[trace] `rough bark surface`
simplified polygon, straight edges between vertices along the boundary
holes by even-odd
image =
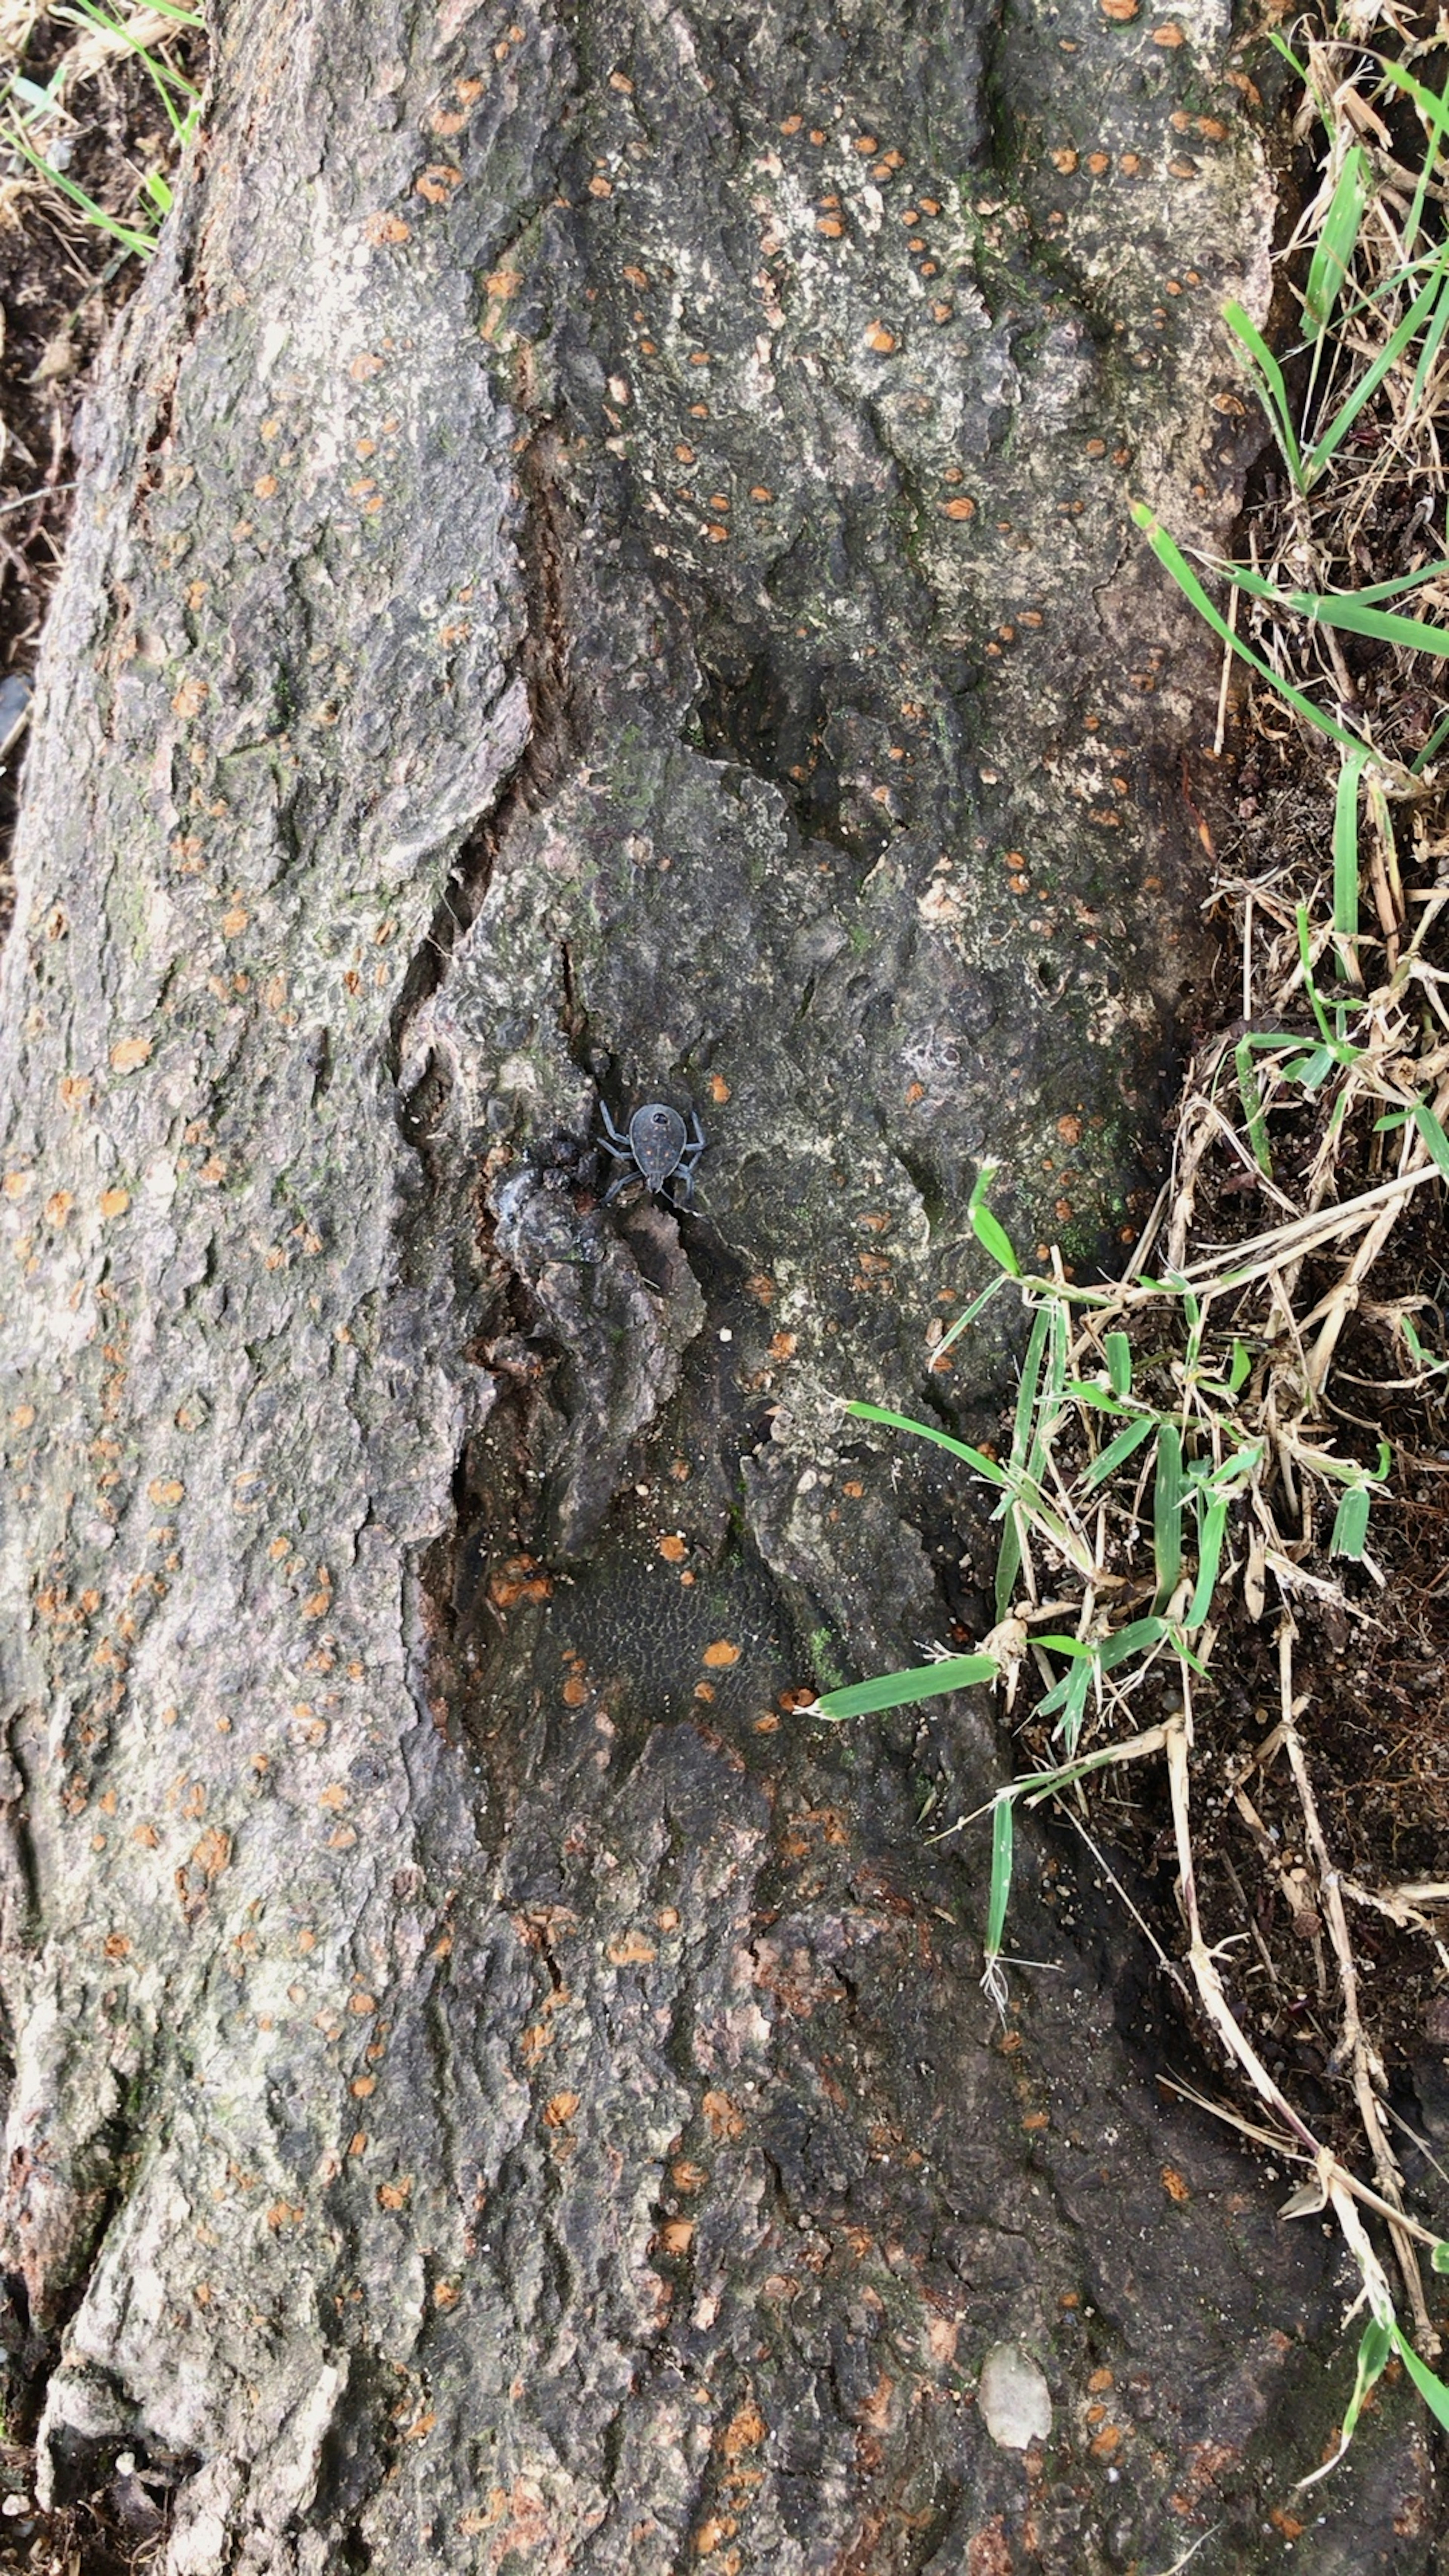
[[[1210,724],[1211,670],[1127,540],[1129,490],[1209,533],[1232,514],[1239,419],[1213,317],[1224,290],[1261,300],[1270,210],[1219,13],[949,0],[491,6],[269,0],[217,8],[215,109],[196,172],[95,399],[73,546],[50,630],[5,984],[4,1988],[12,2055],[4,2211],[13,2379],[53,2496],[104,2486],[124,2451],[175,2475],[171,2576],[222,2570],[961,2571],[1147,2569],[1276,2565],[1289,2486],[1343,2402],[1329,2249],[1280,2225],[1223,2136],[1158,2103],[1128,2027],[1147,2007],[1056,1926],[1023,1867],[1018,2004],[1004,2031],[981,1996],[977,1840],[925,1847],[917,1810],[976,1802],[1011,1756],[971,1706],[830,1735],[782,1710],[782,1695],[948,1634],[969,1498],[842,1430],[839,1394],[968,1413],[1001,1386],[1003,1343],[933,1375],[925,1331],[981,1280],[962,1210],[978,1162],[998,1158],[1013,1222],[1082,1262],[1132,1223],[1194,940],[1192,759]],[[1315,2570],[1429,2567],[1438,2513],[1414,2416],[1389,2395],[1311,2514]],[[596,1102],[694,1104],[708,1131],[695,1214],[599,1192]],[[1003,2448],[994,2390],[1016,2381],[1037,2437]]]

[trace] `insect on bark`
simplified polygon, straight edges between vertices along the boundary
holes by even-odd
[[[603,1194],[607,1205],[631,1179],[641,1179],[652,1195],[665,1195],[666,1184],[683,1184],[685,1206],[692,1206],[695,1166],[707,1142],[696,1113],[691,1109],[688,1130],[681,1114],[665,1103],[649,1102],[636,1109],[623,1131],[616,1125],[604,1103],[600,1103],[607,1152],[622,1166]],[[671,1194],[667,1203],[677,1207],[681,1203]]]

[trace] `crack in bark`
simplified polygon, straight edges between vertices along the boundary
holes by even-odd
[[[390,1075],[397,1080],[409,1025],[442,984],[458,942],[476,919],[486,899],[497,861],[515,827],[553,792],[577,750],[576,698],[569,647],[569,521],[561,489],[560,441],[553,420],[543,420],[518,454],[516,469],[522,508],[518,537],[526,622],[516,661],[528,695],[530,726],[527,742],[492,803],[462,840],[430,924],[404,979],[389,1029],[388,1060]],[[446,1096],[446,1081],[431,1054],[402,1107],[402,1122],[411,1142],[418,1146],[435,1125]]]

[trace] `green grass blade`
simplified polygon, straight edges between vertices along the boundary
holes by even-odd
[[[1097,1659],[1103,1672],[1111,1670],[1138,1654],[1146,1653],[1169,1634],[1168,1624],[1163,1620],[1153,1617],[1132,1622],[1107,1639],[1100,1647]]]
[[[1445,713],[1435,726],[1427,742],[1410,764],[1411,775],[1419,776],[1449,740],[1449,713]]]
[[[1231,299],[1223,309],[1223,318],[1251,362],[1259,378],[1258,391],[1273,422],[1293,481],[1300,491],[1305,489],[1303,459],[1291,417],[1286,385],[1279,363],[1243,306]]]
[[[1238,1088],[1249,1138],[1258,1168],[1271,1180],[1272,1165],[1263,1100],[1252,1059],[1252,1047],[1247,1037],[1238,1041],[1234,1053]]]
[[[1004,1285],[1008,1274],[999,1271],[989,1284],[972,1302],[935,1347],[932,1354],[933,1360],[940,1360],[971,1325]]]
[[[1074,1757],[1079,1743],[1093,1677],[1093,1663],[1089,1661],[1076,1664],[1071,1674],[1066,1699],[1054,1733],[1061,1735],[1068,1759]]]
[[[1156,1427],[1156,1417],[1145,1414],[1134,1420],[1100,1452],[1083,1478],[1084,1490],[1090,1492],[1106,1481]]]
[[[1413,1121],[1434,1162],[1442,1174],[1449,1180],[1449,1141],[1441,1124],[1424,1101],[1414,1101],[1411,1112]]]
[[[1449,325],[1449,277],[1446,277],[1435,311],[1431,320],[1417,364],[1409,402],[1410,416],[1418,411]]]
[[[1025,1466],[1032,1450],[1032,1427],[1036,1409],[1043,1358],[1052,1320],[1052,1307],[1044,1303],[1036,1309],[1026,1354],[1023,1362],[1014,1419],[1011,1458],[1014,1466]]]
[[[1131,1392],[1133,1369],[1131,1347],[1127,1334],[1114,1330],[1104,1336],[1104,1350],[1112,1392],[1118,1396],[1125,1396]]]
[[[1449,630],[1419,620],[1397,616],[1371,604],[1370,593],[1283,591],[1246,566],[1223,564],[1214,567],[1236,588],[1250,596],[1320,624],[1449,659]],[[1378,596],[1401,594],[1405,585],[1380,585]],[[1425,579],[1449,573],[1449,562],[1430,567]]]
[[[1333,839],[1333,908],[1335,933],[1349,943],[1357,939],[1359,924],[1359,878],[1358,807],[1360,788],[1369,754],[1362,752],[1350,755],[1342,764],[1337,785]]]
[[[1130,505],[1132,518],[1171,577],[1215,633],[1312,727],[1352,752],[1365,748],[1364,740],[1329,718],[1305,695],[1283,679],[1221,616],[1177,545],[1146,504],[1134,502]]]
[[[1300,962],[1306,994],[1325,1045],[1331,1050],[1334,1042],[1323,1001],[1318,991],[1313,973],[1310,928],[1306,907],[1300,903],[1296,908],[1296,922]],[[1304,1079],[1301,1074],[1294,1078]]]
[[[1361,1559],[1366,1545],[1372,1495],[1366,1486],[1354,1485],[1344,1493],[1336,1514],[1330,1545],[1330,1554],[1356,1560]]]
[[[1190,1633],[1202,1626],[1208,1617],[1218,1579],[1228,1506],[1224,1500],[1212,1504],[1204,1517],[1200,1541],[1198,1573],[1192,1598],[1183,1624]]]
[[[56,188],[80,209],[90,223],[117,241],[131,254],[147,260],[154,254],[154,238],[142,234],[114,218],[81,188],[45,158],[31,143],[17,123],[10,128],[10,139],[23,156]]]
[[[979,1242],[1004,1272],[1014,1278],[1021,1277],[1021,1266],[1010,1240],[1000,1223],[985,1204],[986,1193],[998,1167],[987,1163],[979,1171],[968,1201],[968,1220]]]
[[[998,1792],[993,1804],[992,1860],[985,1945],[988,1968],[1001,1954],[1012,1877],[1014,1846],[1014,1792]]]
[[[997,1680],[1000,1671],[994,1656],[975,1654],[949,1658],[882,1676],[822,1695],[805,1713],[834,1723],[911,1704],[949,1692]]]
[[[924,1438],[967,1463],[978,1474],[999,1488],[1012,1489],[1012,1478],[1002,1467],[979,1451],[937,1428],[873,1405],[853,1400],[844,1408],[854,1416]]]
[[[1424,2363],[1396,2323],[1392,2329],[1394,2347],[1419,2395],[1442,2428],[1449,2431],[1449,2387]]]
[[[1314,444],[1303,465],[1302,490],[1310,490],[1339,450],[1359,415],[1428,318],[1441,290],[1442,276],[1436,271],[1414,300],[1411,307]]]
[[[1176,1425],[1165,1422],[1159,1425],[1156,1472],[1154,1482],[1154,1560],[1157,1584],[1156,1607],[1164,1609],[1176,1586],[1181,1574],[1183,1497],[1181,1437]]]
[[[1354,144],[1346,155],[1311,263],[1304,299],[1304,319],[1310,338],[1317,343],[1326,331],[1349,272],[1369,197],[1367,157],[1361,146]]]
[[[1012,1505],[1007,1511],[996,1563],[994,1587],[995,1615],[998,1623],[1006,1618],[1010,1610],[1023,1553],[1019,1507]]]

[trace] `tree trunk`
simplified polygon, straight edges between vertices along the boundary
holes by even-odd
[[[1160,2569],[1212,2528],[1201,2569],[1277,2565],[1288,2495],[1346,2394],[1323,2240],[1283,2228],[1225,2134],[1153,2096],[1152,1995],[1122,1942],[1074,1945],[1027,1850],[1007,2026],[981,1993],[982,1829],[930,1845],[1014,1760],[970,1701],[830,1732],[792,1698],[989,1622],[971,1491],[841,1419],[848,1394],[990,1428],[1011,1336],[999,1302],[940,1372],[926,1336],[988,1277],[964,1211],[983,1160],[1011,1225],[1081,1266],[1137,1225],[1190,973],[1217,670],[1131,536],[1129,494],[1209,541],[1231,521],[1248,427],[1215,315],[1227,291],[1264,307],[1270,205],[1221,10],[1073,0],[989,19],[977,0],[766,0],[399,11],[382,0],[218,0],[214,110],[193,176],[93,399],[73,542],[48,635],[5,982],[4,1988],[13,2054],[4,2214],[15,2408],[37,2430],[41,2500],[174,2486],[171,2576],[217,2570],[958,2571]],[[1386,2396],[1345,2479],[1315,2493],[1314,2570],[1429,2567],[1436,2513],[1413,2414]],[[598,1102],[618,1121],[655,1099],[703,1121],[695,1210],[626,1187],[605,1207]]]

